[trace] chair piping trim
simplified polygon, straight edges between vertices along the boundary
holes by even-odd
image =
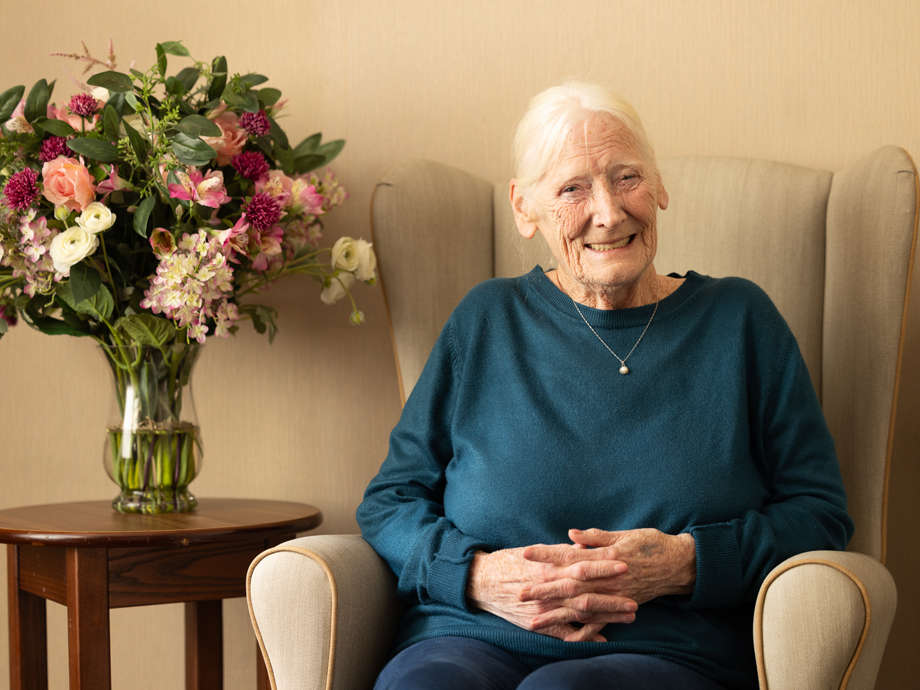
[[[871,605],[867,590],[864,584],[854,573],[837,563],[821,559],[802,559],[784,566],[772,572],[767,578],[760,589],[755,608],[755,654],[760,690],[769,690],[766,675],[764,656],[763,613],[764,603],[768,589],[779,576],[796,567],[803,565],[823,565],[834,569],[848,577],[859,591],[863,601],[865,613],[864,624],[858,642],[839,684],[839,690],[846,690],[851,676],[859,659],[865,644],[871,624]]]
[[[334,576],[328,564],[316,553],[307,549],[282,545],[263,552],[251,563],[247,573],[246,583],[247,601],[250,617],[263,658],[265,662],[272,690],[277,690],[277,683],[259,626],[254,613],[251,595],[251,579],[255,568],[262,559],[273,554],[286,552],[295,553],[310,558],[318,564],[326,576],[329,584],[331,601],[330,614],[330,636],[325,686],[325,690],[332,690],[337,632],[338,593]]]
[[[894,452],[895,432],[904,352],[915,264],[917,260],[918,228],[920,221],[920,180],[915,162],[907,151],[901,149],[910,162],[914,179],[915,197],[913,230],[908,261],[908,269],[905,290],[905,295],[901,321],[890,417],[885,462],[882,504],[882,536],[880,561],[885,565],[887,554],[887,535],[889,488],[892,462]]]
[[[406,396],[398,353],[395,332],[391,310],[384,283],[379,256],[378,258],[377,280],[380,285],[383,298],[389,335],[394,359],[401,406],[405,406]],[[370,235],[372,244],[375,240],[374,205],[379,188],[383,186],[390,187],[393,183],[379,182],[375,185],[370,202]]]

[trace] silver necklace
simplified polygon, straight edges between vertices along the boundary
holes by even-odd
[[[587,320],[574,299],[570,297],[577,312],[588,328],[612,356],[620,362],[619,374],[624,375],[630,374],[630,370],[626,364],[626,362],[633,353],[646,334],[656,314],[660,301],[656,301],[654,308],[651,315],[642,332],[625,357],[620,358],[591,325]]]

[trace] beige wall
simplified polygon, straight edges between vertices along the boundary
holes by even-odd
[[[69,94],[76,66],[47,53],[78,50],[81,38],[98,54],[113,37],[121,66],[150,64],[155,41],[181,39],[199,59],[226,53],[231,70],[265,72],[290,100],[285,127],[294,139],[321,129],[328,138],[345,137],[349,144],[334,166],[350,191],[350,201],[329,218],[329,235],[368,235],[368,205],[374,181],[392,161],[408,156],[432,157],[498,179],[507,178],[510,132],[529,95],[568,76],[612,84],[638,106],[660,155],[711,154],[764,157],[835,169],[888,142],[920,155],[920,2],[892,0],[883,4],[841,0],[678,0],[551,2],[544,0],[290,1],[198,3],[181,0],[70,3],[0,0],[0,89],[44,77],[58,79],[57,97]],[[251,332],[209,345],[197,369],[195,387],[206,447],[203,473],[193,487],[199,495],[277,498],[313,502],[325,512],[324,531],[355,530],[353,512],[363,488],[381,460],[399,405],[381,295],[373,289],[358,294],[369,320],[360,330],[348,327],[346,310],[321,306],[312,283],[291,279],[272,290],[265,299],[279,308],[281,332],[273,346]],[[115,494],[101,467],[102,426],[107,413],[109,381],[102,361],[87,341],[43,336],[20,325],[0,342],[0,507],[78,499],[105,499]],[[114,688],[182,688],[181,607],[118,610],[112,613]],[[253,651],[244,601],[225,605],[226,688],[253,687]],[[66,620],[59,605],[49,606],[51,688],[66,688]],[[7,628],[0,624],[0,670],[7,665]],[[6,596],[0,597],[0,621],[6,621]]]

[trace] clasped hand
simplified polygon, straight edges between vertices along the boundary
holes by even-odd
[[[633,623],[639,605],[659,596],[691,592],[695,578],[695,543],[690,534],[668,535],[654,528],[613,532],[596,529],[569,531],[571,544],[537,545],[477,553],[471,566],[467,596],[475,605],[523,628],[568,641],[607,641],[600,631],[610,623]]]

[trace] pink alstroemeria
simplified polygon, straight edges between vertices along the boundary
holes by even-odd
[[[289,206],[291,201],[291,194],[292,186],[294,181],[280,170],[275,169],[268,171],[267,175],[256,181],[255,186],[256,193],[264,193],[274,198],[282,208]]]
[[[171,232],[167,228],[157,227],[152,232],[149,239],[149,242],[154,253],[157,258],[162,258],[171,254],[175,251],[176,247],[175,241]]]
[[[206,207],[215,208],[232,200],[226,193],[222,171],[210,170],[203,175],[197,168],[188,168],[188,172],[178,171],[175,174],[180,183],[167,185],[170,197],[194,202]]]
[[[109,175],[107,178],[99,182],[96,186],[96,191],[103,194],[103,200],[109,196],[112,192],[121,190],[126,187],[126,181],[118,175],[117,167],[111,164]]]
[[[221,246],[221,249],[226,258],[233,263],[239,263],[238,254],[245,255],[249,241],[248,231],[250,227],[244,212],[236,223],[232,227],[217,233],[217,237]]]
[[[257,241],[256,246],[257,253],[252,262],[252,268],[257,271],[264,271],[268,269],[274,258],[280,256],[282,252],[282,246],[281,241],[284,235],[283,228],[279,225],[272,226],[272,228],[262,231],[257,238],[252,238]]]

